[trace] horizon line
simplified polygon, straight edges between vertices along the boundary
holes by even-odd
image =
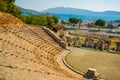
[[[98,11],[87,9],[80,8],[72,7],[64,7],[64,6],[52,7],[42,10],[41,11],[29,8],[25,8],[18,5],[16,5],[16,6],[26,9],[33,10],[38,12],[42,12],[48,9],[58,8],[62,7],[60,8],[68,8],[79,9],[86,10],[94,12],[104,12],[109,11],[120,12],[120,11],[114,10],[110,10]]]

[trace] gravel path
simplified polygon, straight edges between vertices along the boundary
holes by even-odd
[[[82,80],[82,76],[74,72],[67,67],[65,65],[62,60],[70,51],[68,50],[64,50],[61,54],[57,55],[57,61],[62,69],[63,69],[72,74],[72,76],[76,77]]]

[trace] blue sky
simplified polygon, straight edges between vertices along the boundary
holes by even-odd
[[[16,0],[16,3],[15,4],[19,6],[27,9],[31,9],[35,10],[40,11],[50,8],[59,7],[66,7],[77,8],[90,10],[95,11],[101,11],[99,12],[109,10],[117,11],[120,11],[120,0]]]

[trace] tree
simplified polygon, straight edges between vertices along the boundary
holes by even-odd
[[[47,19],[47,23],[48,21],[47,27],[52,30],[53,29],[55,24],[54,23],[54,19],[52,17],[48,16]]]
[[[79,19],[79,30],[81,26],[81,23],[84,21],[81,19]]]
[[[63,20],[61,20],[61,23],[64,24],[66,22]]]
[[[39,16],[40,20],[39,22],[40,24],[38,25],[47,26],[48,22],[47,21],[47,16],[43,14]]]
[[[46,26],[52,30],[54,27],[54,30],[58,30],[57,29],[55,26],[58,22],[58,17],[56,16],[48,16],[44,14],[40,15],[39,16],[31,13],[30,12],[28,16],[23,16],[21,11],[17,8],[15,4],[15,0],[0,0],[0,11],[5,12],[12,14],[12,15],[17,17],[21,19],[22,21],[28,24],[32,24],[37,25]]]
[[[116,28],[113,26],[113,22],[111,20],[107,25],[107,27],[111,29]]]
[[[59,23],[58,22],[58,17],[56,16],[52,16],[53,19],[55,24]]]
[[[100,32],[100,28],[105,25],[106,22],[104,20],[100,19],[98,19],[97,21],[96,19],[95,25],[98,26],[99,26],[99,30]]]
[[[40,19],[37,15],[33,14],[31,17],[31,24],[38,25],[40,25]]]
[[[9,3],[9,7],[7,11],[13,15],[19,18],[20,18],[20,17],[22,14],[22,12],[13,4],[14,5],[10,4]]]
[[[73,25],[73,29],[75,25],[76,24],[80,21],[78,20],[80,19],[76,18],[72,17],[74,18],[69,18],[69,22]]]
[[[15,3],[15,0],[2,0],[8,3]]]
[[[19,18],[21,17],[22,13],[16,6],[15,4],[15,0],[0,0],[0,11],[9,13]]]
[[[26,17],[26,23],[28,24],[32,24],[32,13],[29,13],[29,16]]]
[[[27,20],[27,16],[25,16],[21,15],[20,18],[25,24]]]
[[[5,12],[7,10],[7,6],[6,2],[5,2],[2,0],[0,0],[0,11]]]

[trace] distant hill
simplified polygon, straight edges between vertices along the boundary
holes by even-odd
[[[94,13],[91,11],[82,9],[70,8],[61,7],[57,7],[55,8],[50,8],[46,10],[42,11],[42,13],[47,13],[60,14],[83,14]]]
[[[102,13],[102,14],[109,15],[120,15],[120,12],[114,11],[105,11],[103,12]]]
[[[110,11],[98,12],[82,9],[72,8],[58,7],[54,8],[50,8],[40,12],[38,11],[27,9],[22,8],[17,6],[23,13],[23,15],[28,15],[31,11],[31,13],[39,15],[43,13],[46,14],[46,13],[50,13],[57,16],[61,18],[68,19],[70,17],[74,17],[81,18],[85,20],[95,20],[100,18],[106,20],[120,20],[120,12],[114,11]]]
[[[40,15],[40,12],[33,10],[29,9],[25,9],[21,7],[17,6],[17,8],[21,10],[23,13],[23,15],[28,15],[30,13],[38,15]]]
[[[54,14],[63,18],[76,17],[81,18],[86,20],[87,19],[99,19],[99,18],[107,20],[119,20],[120,18],[120,12],[115,11],[111,11],[97,12],[83,9],[69,8],[61,7],[57,7],[55,8],[50,8],[41,12],[42,13],[50,13]]]
[[[70,14],[83,15],[95,15],[93,14],[100,15],[120,15],[120,12],[115,11],[111,11],[97,12],[83,9],[71,8],[59,7],[55,7],[57,8],[50,8],[46,10],[42,11],[42,13],[47,13],[60,14]]]

